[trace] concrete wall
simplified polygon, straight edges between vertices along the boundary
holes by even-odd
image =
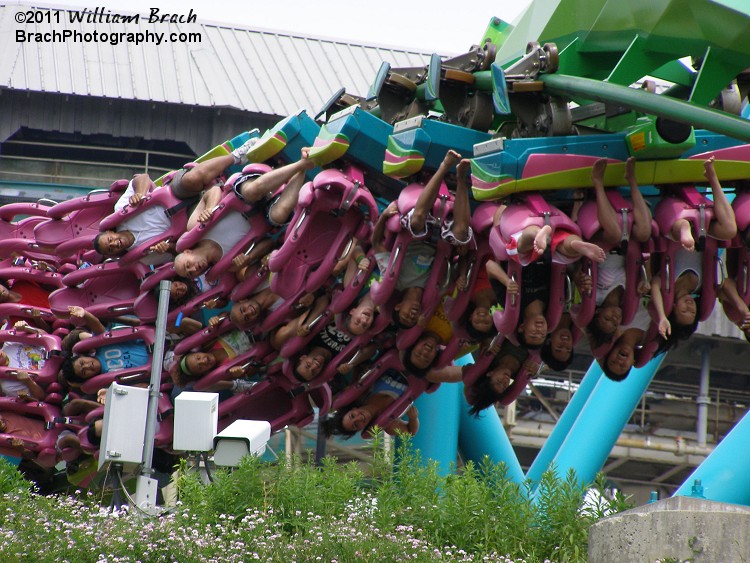
[[[653,562],[658,560],[687,561],[694,563],[731,563],[750,562],[750,507],[716,502],[690,497],[673,497],[606,518],[590,528],[588,549],[589,563],[636,562]]]

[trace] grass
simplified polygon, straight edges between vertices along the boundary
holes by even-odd
[[[365,476],[356,464],[341,465],[327,458],[320,468],[297,459],[292,465],[267,463],[248,457],[233,471],[216,471],[213,483],[204,486],[199,476],[182,465],[177,482],[180,499],[176,507],[158,517],[146,517],[128,508],[114,511],[102,507],[95,494],[41,496],[9,465],[0,463],[0,561],[29,562],[214,562],[266,561],[389,562],[397,560],[425,561],[585,562],[588,526],[606,514],[628,508],[624,499],[619,495],[609,502],[581,503],[588,486],[577,482],[571,474],[561,480],[552,471],[545,474],[534,497],[529,484],[519,485],[505,479],[504,467],[487,462],[467,465],[460,474],[440,478],[433,464],[423,462],[405,446],[397,453],[398,464],[392,464],[375,443],[372,475]]]

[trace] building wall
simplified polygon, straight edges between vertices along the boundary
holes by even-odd
[[[283,116],[267,115],[230,108],[204,107],[120,99],[111,99],[2,89],[0,93],[0,142],[5,140],[22,127],[51,131],[88,134],[104,134],[125,138],[138,138],[159,140],[172,139],[183,141],[197,154],[201,154],[241,131],[256,127],[263,130],[273,125]]]

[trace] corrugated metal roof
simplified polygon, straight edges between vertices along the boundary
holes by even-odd
[[[16,14],[32,8],[33,4],[0,5],[0,88],[205,106],[229,107],[266,114],[285,116],[303,107],[313,113],[341,86],[353,94],[365,94],[383,60],[395,67],[418,66],[428,63],[429,54],[389,47],[358,44],[342,40],[308,37],[276,31],[243,28],[229,25],[201,23],[185,24],[159,23],[151,24],[143,17],[136,23],[106,23],[106,18],[92,17],[92,22],[71,22],[71,13],[81,12],[80,8],[39,8],[52,14],[41,23],[17,23]],[[119,33],[164,34],[161,45],[151,41],[137,44],[130,42],[74,41],[72,37],[55,42],[19,42],[16,35],[19,30],[28,33],[112,34]],[[200,34],[200,42],[173,42],[168,38],[173,33]]]

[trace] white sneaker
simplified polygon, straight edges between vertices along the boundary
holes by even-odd
[[[235,164],[243,164],[247,162],[247,154],[251,149],[258,141],[258,137],[254,137],[249,139],[244,143],[240,146],[232,151],[231,153],[235,160]]]
[[[250,391],[256,384],[258,382],[250,381],[243,379],[234,379],[231,390],[233,394],[238,394]]]

